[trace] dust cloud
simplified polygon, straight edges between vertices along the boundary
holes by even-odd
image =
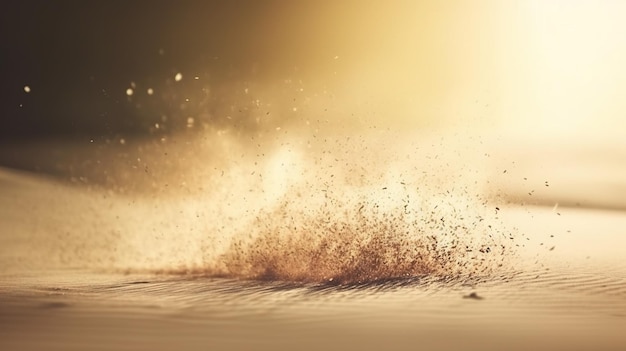
[[[489,158],[478,137],[460,134],[437,136],[387,129],[355,129],[354,125],[321,133],[315,122],[302,129],[291,126],[253,134],[238,134],[224,129],[172,136],[165,142],[127,142],[100,149],[98,159],[75,175],[75,185],[56,185],[60,203],[45,212],[41,221],[48,229],[40,246],[49,253],[44,256],[64,266],[133,272],[137,271],[328,284],[352,284],[428,276],[459,280],[488,278],[500,274],[514,257],[519,235],[501,221],[494,201],[484,195],[484,161]],[[73,213],[67,221],[59,221],[66,213]]]

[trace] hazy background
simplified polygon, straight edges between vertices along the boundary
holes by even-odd
[[[351,98],[344,102],[348,109],[372,100],[393,108],[380,119],[391,120],[428,120],[455,123],[458,119],[489,124],[517,122],[534,131],[624,129],[622,92],[626,86],[625,50],[626,26],[621,23],[626,5],[619,1],[452,1],[443,3],[435,1],[275,1],[133,1],[124,3],[97,1],[12,1],[2,13],[2,136],[66,133],[109,133],[124,130],[143,129],[137,117],[151,118],[150,113],[175,113],[178,101],[163,101],[164,85],[180,71],[184,78],[176,91],[191,93],[194,76],[202,79],[201,87],[210,87],[213,99],[227,99],[236,92],[224,87],[239,84],[273,85],[288,79],[301,83],[309,96],[325,90]],[[138,86],[135,99],[155,106],[147,113],[129,103],[126,90],[133,81]],[[153,101],[147,102],[146,88],[154,88]],[[33,90],[27,95],[22,87],[28,86]]]
[[[619,1],[276,1],[145,1],[117,2],[93,1],[11,1],[0,14],[1,44],[0,163],[13,167],[47,170],[44,160],[50,157],[16,144],[52,139],[96,143],[144,138],[158,139],[178,131],[193,132],[211,129],[230,129],[246,134],[323,119],[327,128],[388,128],[432,133],[473,130],[502,155],[493,165],[497,172],[515,162],[520,178],[531,175],[565,185],[560,192],[583,191],[587,202],[594,196],[611,197],[612,206],[622,206],[626,175],[625,132],[626,50],[626,3]],[[569,200],[572,204],[581,202],[578,194]]]

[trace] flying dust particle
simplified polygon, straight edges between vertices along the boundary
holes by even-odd
[[[175,183],[190,193],[175,204],[164,199],[156,217],[150,203],[146,204],[145,212],[129,215],[129,236],[121,239],[118,266],[128,269],[147,270],[172,274],[197,274],[232,278],[336,285],[369,283],[426,276],[459,281],[499,277],[515,249],[516,230],[508,228],[498,216],[499,207],[489,204],[468,176],[466,159],[459,157],[461,169],[446,152],[455,155],[457,148],[447,152],[448,143],[433,145],[433,149],[422,149],[417,153],[412,141],[404,142],[397,136],[326,137],[322,140],[313,135],[299,146],[290,126],[274,126],[279,144],[260,145],[255,137],[253,153],[248,142],[243,142],[228,129],[211,131],[221,136],[213,142],[187,142],[185,152],[174,149],[175,144],[168,143],[168,149],[154,146],[159,163],[151,163],[148,148],[141,156],[144,178],[149,163],[159,165],[149,168],[151,178],[171,166],[171,173],[154,183],[165,191]],[[203,125],[195,118],[190,116],[184,119],[188,128]],[[142,216],[154,219],[154,223],[135,223]],[[406,164],[406,152],[417,161]],[[441,158],[431,157],[435,151]],[[198,220],[197,213],[202,213],[202,220]],[[129,177],[125,168],[122,176]],[[369,151],[375,144],[376,152]],[[118,143],[127,144],[123,138]]]
[[[400,208],[383,209],[375,202],[358,202],[352,205],[343,199],[333,199],[313,211],[297,210],[290,202],[284,202],[277,210],[260,214],[245,236],[235,239],[230,248],[220,260],[225,268],[222,274],[250,279],[342,284],[354,284],[424,276],[471,278],[487,275],[500,264],[501,256],[491,251],[490,244],[506,251],[506,247],[492,237],[477,238],[475,234],[487,229],[477,227],[477,217],[470,223],[464,223],[457,218],[450,218],[450,227],[443,221],[438,221],[432,211],[435,207],[430,205],[430,211],[424,211],[425,203],[413,206],[409,210]],[[455,210],[449,207],[446,212],[450,214]]]

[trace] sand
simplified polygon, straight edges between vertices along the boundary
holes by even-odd
[[[510,249],[487,261],[490,272],[471,276],[426,271],[412,276],[390,277],[369,281],[361,276],[352,282],[325,282],[314,279],[265,279],[231,268],[218,274],[212,269],[199,270],[206,261],[195,256],[210,248],[197,241],[202,228],[181,224],[190,219],[180,206],[190,199],[169,200],[168,207],[156,200],[92,190],[43,175],[2,168],[0,178],[0,350],[155,349],[343,349],[366,350],[384,349],[491,350],[622,350],[626,348],[626,263],[624,256],[626,213],[619,211],[515,204],[501,205],[497,211],[486,205],[496,216],[500,232],[515,235]],[[458,262],[471,263],[471,256],[453,256]],[[149,215],[156,207],[161,217],[156,223]],[[155,232],[156,227],[164,228],[165,221],[173,228]]]

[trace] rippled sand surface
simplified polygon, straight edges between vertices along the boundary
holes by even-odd
[[[64,239],[61,232],[74,220],[61,204],[71,202],[80,208],[89,201],[82,192],[62,187],[60,192],[52,181],[4,170],[0,182],[2,186],[0,272],[0,350],[153,349],[344,349],[367,350],[387,349],[566,350],[624,350],[626,346],[626,267],[624,256],[626,213],[614,211],[516,206],[500,209],[500,220],[526,235],[516,242],[516,250],[503,257],[503,266],[487,275],[464,279],[442,275],[429,275],[347,284],[291,282],[222,277],[200,272],[123,270],[105,267],[111,263],[95,249],[107,252],[121,249],[103,238],[90,236],[90,242],[78,245],[67,242],[57,247],[46,240],[77,240],[72,232]],[[65,262],[57,256],[68,251],[82,260]],[[106,225],[93,220],[95,231],[106,231]],[[59,214],[45,206],[58,206]]]
[[[199,277],[178,278],[157,276],[113,275],[84,272],[57,272],[40,276],[6,276],[2,278],[2,316],[0,320],[3,349],[168,349],[181,346],[190,349],[221,348],[252,349],[324,348],[373,349],[387,348],[396,349],[505,349],[622,350],[626,341],[623,331],[626,315],[626,276],[610,273],[591,270],[561,270],[549,273],[526,272],[512,279],[478,284],[472,287],[457,283],[420,279],[350,287],[293,286],[276,283],[258,283]],[[472,291],[481,299],[467,298]]]

